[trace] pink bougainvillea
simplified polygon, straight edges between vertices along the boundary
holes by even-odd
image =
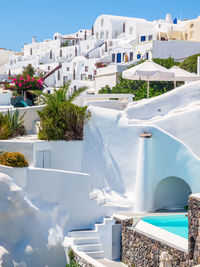
[[[42,78],[38,77],[31,77],[28,75],[18,75],[10,78],[14,84],[15,85],[15,89],[19,92],[29,90],[41,90],[43,86],[43,82]]]

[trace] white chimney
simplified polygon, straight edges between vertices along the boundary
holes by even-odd
[[[200,55],[197,59],[197,75],[200,76]]]
[[[35,43],[36,41],[36,36],[34,36],[32,40],[32,43]]]

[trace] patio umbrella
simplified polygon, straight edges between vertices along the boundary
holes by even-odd
[[[179,81],[196,81],[200,79],[200,77],[195,73],[191,73],[177,66],[173,66],[173,67],[169,69],[169,71],[175,74],[175,77],[174,84],[176,88],[176,82]]]
[[[149,82],[152,81],[173,81],[175,76],[175,74],[174,73],[150,60],[149,61],[145,61],[145,62],[135,66],[129,69],[122,72],[122,77],[126,79],[133,80],[143,80],[147,81],[147,98],[149,98]]]

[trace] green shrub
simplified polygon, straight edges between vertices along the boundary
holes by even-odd
[[[21,136],[22,136],[26,134],[26,130],[23,124],[24,122],[24,120],[23,120],[26,113],[26,111],[20,118],[19,114],[19,110],[16,110],[13,114],[9,112],[9,109],[8,112],[8,116],[11,123],[12,137]]]
[[[200,54],[196,54],[191,56],[190,56],[187,58],[181,63],[180,62],[180,67],[186,70],[187,71],[195,73],[197,73],[197,59],[200,55]]]
[[[56,89],[53,94],[42,94],[41,98],[44,104],[46,104],[42,111],[38,111],[40,118],[40,127],[38,135],[38,138],[44,140],[64,140],[68,141],[73,140],[83,140],[83,129],[85,120],[90,117],[90,113],[87,112],[87,107],[80,107],[70,102],[79,94],[77,93],[83,92],[83,87],[78,92],[74,93],[67,101],[67,94],[69,83],[68,84],[56,91]]]
[[[23,125],[24,121],[23,119],[25,115],[25,112],[20,118],[19,113],[19,112],[17,109],[14,113],[10,113],[8,110],[8,113],[4,115],[3,113],[0,113],[0,140],[4,140],[9,138],[10,137],[15,137],[17,136],[26,134],[26,131],[24,126]]]
[[[77,262],[76,264],[75,257],[74,253],[72,249],[70,249],[68,253],[69,258],[70,262],[70,264],[66,264],[66,267],[79,267],[80,266]]]
[[[5,152],[1,155],[0,156],[0,164],[3,165],[13,167],[27,167],[28,165],[28,163],[23,154],[22,154],[18,152]]]
[[[8,139],[12,134],[12,127],[11,122],[9,118],[9,115],[7,114],[3,115],[3,113],[0,113],[0,139],[3,140]]]

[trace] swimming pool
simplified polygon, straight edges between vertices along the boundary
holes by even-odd
[[[182,237],[188,239],[188,218],[184,215],[169,215],[165,216],[153,216],[143,217],[142,220],[143,221],[158,227],[163,229],[167,231]]]

